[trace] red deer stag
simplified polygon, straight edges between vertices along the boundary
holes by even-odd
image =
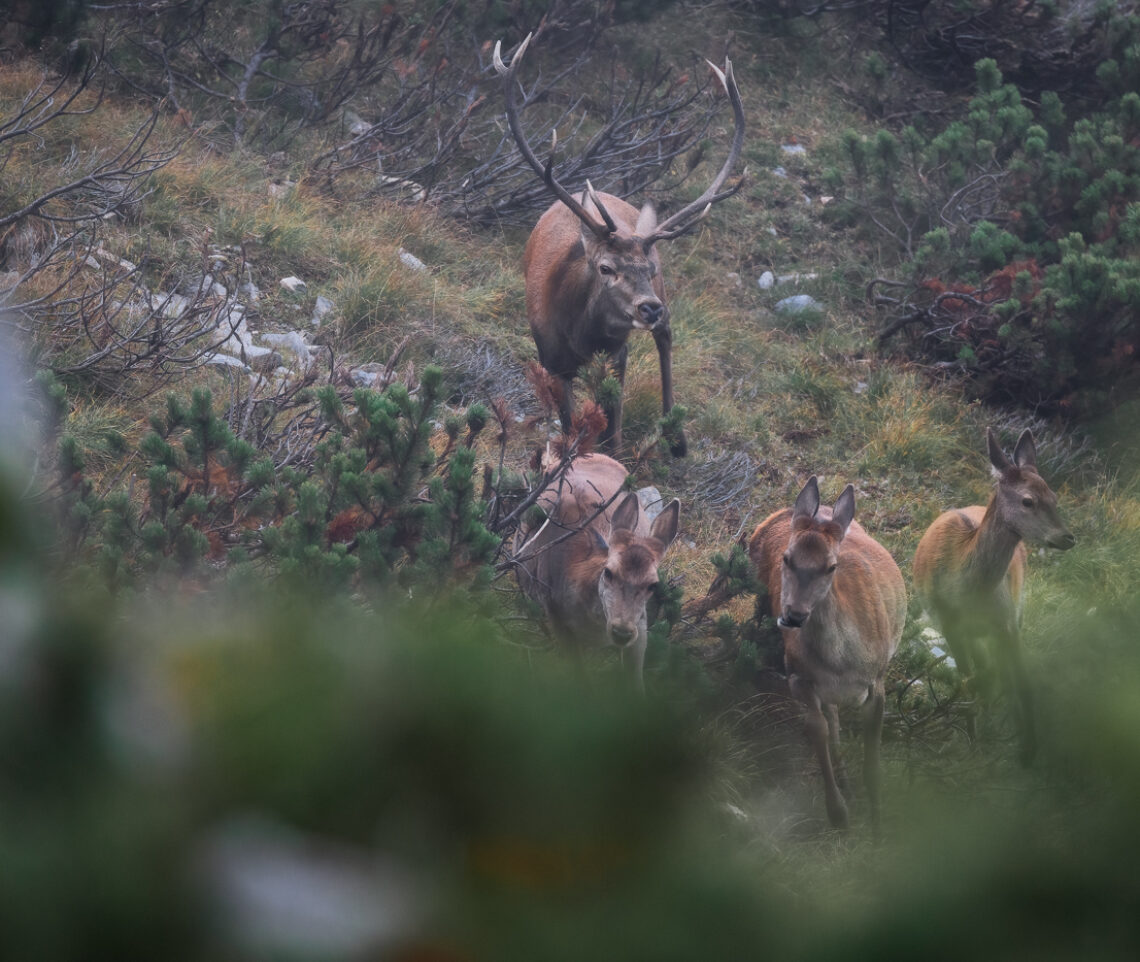
[[[849,815],[835,774],[839,745],[838,707],[845,703],[864,704],[864,776],[874,833],[879,829],[879,753],[885,697],[884,678],[887,666],[899,643],[906,615],[906,592],[901,574],[891,555],[855,522],[854,487],[847,485],[832,508],[821,507],[817,480],[813,475],[803,488],[792,507],[772,514],[756,528],[749,542],[749,554],[764,585],[783,638],[785,667],[792,696],[804,707],[806,734],[822,768],[828,817],[835,827],[846,828]]]
[[[544,166],[531,148],[520,125],[516,100],[516,73],[531,37],[527,37],[516,51],[508,68],[502,61],[498,43],[494,53],[495,69],[505,77],[507,120],[519,150],[557,198],[539,220],[525,247],[524,260],[526,310],[541,364],[562,383],[559,411],[564,434],[571,430],[572,383],[580,368],[599,352],[609,357],[619,382],[624,386],[629,336],[634,329],[650,331],[659,355],[663,411],[667,414],[673,407],[672,335],[656,243],[676,238],[692,229],[714,204],[736,193],[743,179],[725,190],[720,189],[740,156],[744,135],[744,112],[729,60],[723,72],[712,65],[731,102],[736,130],[727,161],[701,196],[661,223],[648,202],[639,210],[614,195],[594,190],[588,182],[584,193],[574,197],[553,175],[553,154]],[[622,446],[622,401],[620,392],[612,408],[603,441],[616,453]],[[674,456],[683,457],[688,447],[682,431],[672,446]]]
[[[1037,750],[1033,698],[1021,655],[1019,635],[1027,551],[1022,539],[1067,551],[1076,541],[1058,516],[1056,495],[1036,471],[1036,449],[1032,431],[1025,429],[1017,442],[1012,462],[1005,455],[991,430],[987,430],[988,455],[998,482],[987,506],[974,505],[944,512],[932,523],[918,544],[913,563],[914,583],[926,610],[942,631],[959,668],[971,686],[976,672],[984,671],[983,637],[992,639],[994,658],[1009,680],[1016,697],[1022,760],[1028,764]]]
[[[638,689],[643,687],[642,673],[647,640],[647,600],[658,579],[658,565],[678,531],[680,503],[675,498],[650,525],[634,492],[621,493],[627,477],[626,468],[606,455],[590,454],[575,459],[566,473],[543,492],[538,502],[548,513],[540,528],[520,532],[520,548],[515,552],[519,584],[530,597],[542,604],[557,640],[580,656],[583,645],[607,643],[620,648]]]

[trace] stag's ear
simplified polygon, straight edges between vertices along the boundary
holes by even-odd
[[[652,204],[648,202],[640,209],[634,233],[635,235],[642,238],[650,236],[656,228],[657,224],[657,216],[654,208]]]
[[[673,499],[654,520],[651,527],[651,536],[662,542],[667,548],[678,534],[680,503],[678,499]]]
[[[845,536],[855,514],[855,497],[853,485],[849,483],[845,488],[835,503],[831,520],[841,528],[841,539]]]
[[[1002,449],[991,427],[987,429],[987,441],[988,455],[992,466],[998,477],[1002,476],[1006,471],[1010,470],[1013,466]]]
[[[795,501],[793,509],[793,521],[800,519],[810,520],[814,518],[820,505],[820,499],[817,478],[813,475],[809,479]]]
[[[629,491],[612,515],[611,530],[615,531],[622,530],[633,531],[637,525],[640,508],[640,503],[635,493]]]
[[[1013,458],[1015,464],[1019,467],[1027,467],[1036,468],[1036,454],[1035,441],[1031,431],[1028,427],[1022,433],[1015,447]]]

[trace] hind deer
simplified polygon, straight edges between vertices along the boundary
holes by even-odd
[[[744,135],[744,112],[729,60],[722,71],[711,64],[730,100],[734,116],[734,138],[726,162],[701,196],[659,224],[653,207],[647,203],[639,210],[615,195],[594,190],[588,181],[584,193],[574,196],[553,177],[553,154],[544,166],[535,155],[521,127],[516,99],[516,73],[532,36],[528,36],[517,49],[508,68],[502,60],[498,42],[494,52],[494,67],[504,77],[507,120],[520,152],[557,198],[541,217],[529,238],[524,254],[526,312],[541,364],[562,383],[559,410],[563,433],[570,433],[573,404],[572,383],[580,368],[599,352],[607,356],[623,389],[628,355],[628,338],[633,330],[646,330],[653,336],[659,357],[663,413],[668,414],[674,405],[672,375],[672,334],[656,244],[688,233],[708,212],[713,205],[737,192],[744,178],[725,190],[720,189],[741,155]],[[602,440],[613,453],[622,447],[622,392],[607,413],[609,421]],[[684,457],[688,446],[682,431],[672,445],[673,456]]]
[[[906,617],[906,595],[902,576],[891,555],[854,520],[855,506],[854,488],[848,483],[832,508],[821,507],[816,476],[810,477],[791,508],[778,511],[759,524],[749,540],[748,552],[768,593],[769,601],[782,635],[786,673],[791,694],[803,706],[806,735],[822,770],[827,812],[832,826],[846,829],[849,815],[836,775],[839,747],[839,706],[851,703],[864,705],[864,776],[873,830],[878,835],[880,798],[879,754],[885,699],[884,679],[888,664],[898,646]]]
[[[1030,429],[1023,431],[1015,447],[1012,462],[1005,454],[990,428],[986,436],[989,459],[998,483],[986,507],[976,505],[944,512],[930,526],[917,546],[913,564],[914,583],[926,611],[940,628],[969,688],[977,675],[985,680],[983,638],[992,639],[993,655],[1012,686],[1021,738],[1021,757],[1024,764],[1032,761],[1037,748],[1032,690],[1023,663],[1019,636],[1027,552],[1023,540],[1067,551],[1076,542],[1057,512],[1057,497],[1037,471],[1035,442]],[[973,736],[972,715],[968,723]]]
[[[635,493],[623,491],[628,472],[621,464],[603,454],[589,454],[576,458],[562,477],[551,483],[536,502],[546,510],[546,519],[534,530],[521,530],[515,555],[517,577],[524,592],[543,606],[557,641],[580,656],[583,647],[605,643],[619,649],[638,689],[643,689],[643,669],[647,638],[647,601],[658,580],[658,566],[678,531],[680,503],[674,498],[650,524]]]

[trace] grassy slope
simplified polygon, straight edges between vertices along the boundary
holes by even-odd
[[[664,253],[676,334],[676,393],[690,411],[691,456],[683,463],[651,463],[642,479],[683,500],[683,534],[667,565],[690,597],[703,593],[713,572],[708,557],[770,512],[789,503],[809,473],[819,474],[824,497],[834,497],[848,480],[856,484],[862,523],[892,551],[909,580],[909,559],[924,528],[945,507],[985,500],[989,485],[983,445],[984,426],[996,422],[1010,442],[1024,422],[963,401],[957,389],[874,354],[870,341],[876,320],[861,299],[863,283],[891,263],[875,239],[858,231],[836,232],[822,222],[817,181],[845,126],[867,127],[867,120],[837,94],[831,74],[852,71],[837,37],[811,43],[759,34],[748,21],[730,23],[704,17],[683,35],[664,22],[615,34],[615,40],[718,52],[733,31],[732,52],[749,117],[749,184],[740,196],[718,207],[699,233],[671,244]],[[301,169],[272,169],[261,157],[219,156],[193,140],[181,158],[165,170],[140,222],[117,227],[112,239],[128,259],[147,249],[173,268],[192,266],[203,237],[248,245],[265,323],[289,327],[308,315],[312,300],[322,292],[338,304],[337,352],[360,361],[382,359],[410,333],[415,361],[439,357],[464,384],[459,367],[484,363],[487,347],[515,370],[534,355],[523,314],[520,261],[524,232],[472,234],[427,212],[360,200],[348,182],[332,197],[301,187],[281,201],[268,198],[267,183]],[[1049,425],[1037,425],[1043,472],[1054,484],[1080,546],[1068,554],[1033,557],[1025,629],[1035,674],[1045,687],[1043,715],[1073,698],[1062,671],[1080,652],[1082,619],[1089,608],[1129,597],[1140,532],[1134,479],[1117,477],[1107,469],[1111,428],[1096,449]],[[918,759],[903,744],[888,750],[887,819],[899,822],[911,801],[990,768],[992,760]],[[648,337],[634,345],[627,387],[628,426],[634,442],[649,433],[656,418],[656,363]],[[146,414],[92,399],[78,404],[72,422],[97,444],[102,425],[140,432]],[[136,116],[129,104],[118,104],[105,116],[76,120],[71,134],[81,144],[129,127]],[[998,766],[1000,788],[977,796],[1016,807],[1040,784]],[[826,305],[822,314],[798,321],[779,319],[771,308],[782,295],[809,292]],[[764,270],[816,272],[817,280],[761,292],[754,280]],[[5,67],[0,74],[0,96],[8,105],[27,89],[30,69]],[[723,155],[725,137],[715,135],[691,189],[698,190]],[[276,286],[286,274],[299,274],[311,285],[301,304]],[[431,272],[412,275],[398,261],[401,247],[429,263]],[[796,855],[776,853],[790,877],[807,872]],[[806,156],[783,158],[778,146],[793,139],[807,148]],[[511,451],[521,466],[535,438],[518,438]],[[197,374],[224,395],[229,382],[220,374]],[[831,839],[814,843],[828,864]],[[856,888],[857,866],[838,884]],[[786,180],[771,173],[779,163],[791,174]],[[504,383],[490,370],[485,384]],[[1079,676],[1096,674],[1083,662]]]

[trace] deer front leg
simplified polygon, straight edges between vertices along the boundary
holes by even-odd
[[[663,415],[668,415],[674,405],[672,375],[672,333],[667,318],[658,323],[652,330],[659,357]],[[682,429],[678,429],[677,435],[670,448],[671,454],[675,457],[684,457],[687,453],[687,441]]]
[[[825,801],[830,822],[835,828],[846,829],[848,824],[848,811],[836,779],[829,751],[829,726],[820,700],[813,684],[794,673],[788,680],[792,694],[804,707],[804,723],[805,733],[816,754],[824,781]]]
[[[1021,741],[1019,759],[1023,765],[1031,764],[1036,754],[1037,746],[1033,690],[1023,661],[1018,630],[1014,628],[998,633],[995,642],[995,655],[1008,681]]]
[[[885,700],[885,691],[883,681],[879,679],[872,687],[864,707],[863,729],[864,739],[864,758],[863,775],[869,803],[873,836],[877,839],[880,833],[880,749]]]
[[[607,425],[600,438],[600,446],[616,457],[620,456],[622,444],[622,416],[624,385],[628,356],[628,345],[624,345],[608,358],[619,387],[616,398],[610,400],[603,404],[607,419]]]
[[[572,387],[573,383],[573,375],[559,375],[557,378],[559,386],[557,399],[562,435],[569,435],[572,429],[573,401]]]
[[[836,779],[841,791],[845,791],[849,788],[845,764],[842,757],[840,747],[840,727],[838,706],[834,704],[824,704],[823,709],[828,723],[829,749],[832,762],[836,775]]]

